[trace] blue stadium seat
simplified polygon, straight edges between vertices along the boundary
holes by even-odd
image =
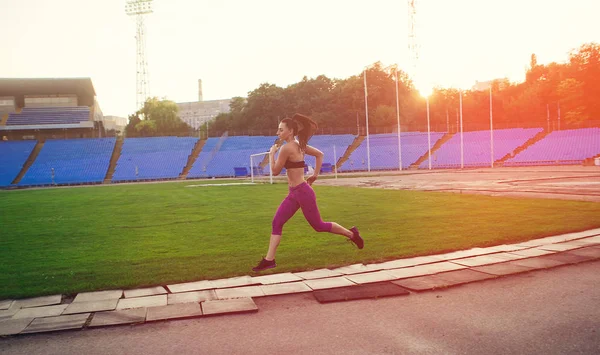
[[[34,140],[27,140],[25,141],[0,141],[0,186],[4,187],[6,186],[10,186],[12,182],[17,176],[38,142]]]
[[[31,108],[27,107],[23,108],[21,113],[10,113],[6,124],[9,126],[14,125],[35,125],[58,124],[77,124],[85,121],[89,121],[90,110],[89,107],[83,106],[76,107],[49,107]]]
[[[584,129],[578,129],[557,131],[553,131],[543,138],[515,156],[507,160],[503,165],[507,166],[538,165],[559,164],[563,165],[574,164],[580,164],[586,159],[591,158],[600,154],[600,128],[588,128]]]
[[[47,140],[33,164],[18,184],[22,186],[35,185],[62,184],[98,183],[103,181],[109,166],[112,153],[116,142],[116,138],[95,138],[91,139]]]
[[[490,166],[491,153],[491,147],[490,143],[491,137],[490,130],[485,130],[481,131],[475,131],[463,132],[463,165],[466,167],[485,167]],[[527,129],[519,128],[503,129],[494,130],[494,161],[499,160],[516,149],[537,134],[543,131],[541,128],[531,128]],[[460,149],[460,133],[456,133],[451,139],[446,142],[436,151],[432,154],[432,168],[459,168],[461,164]],[[428,168],[428,158],[420,164],[419,168]]]
[[[118,161],[112,181],[155,180],[177,178],[181,174],[196,143],[199,138],[187,137],[152,137],[148,138],[125,138],[120,157]]]

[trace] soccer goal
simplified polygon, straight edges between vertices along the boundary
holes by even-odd
[[[269,183],[273,184],[273,176],[270,162],[269,161],[269,152],[264,152],[250,155],[250,166],[251,182],[266,182],[268,178]]]

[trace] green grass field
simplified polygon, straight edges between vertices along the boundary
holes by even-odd
[[[140,287],[252,274],[251,269],[266,253],[273,215],[287,192],[286,184],[269,185],[185,188],[196,181],[170,183],[11,191],[0,191],[0,299],[75,293],[95,290]],[[382,261],[411,256],[432,254],[478,246],[489,246],[599,227],[600,204],[570,201],[502,198],[474,195],[321,186],[315,185],[323,220],[337,222],[347,227],[357,225],[365,239],[365,249],[359,250],[340,236],[314,232],[299,211],[286,225],[277,257],[278,267],[266,273],[296,271]]]

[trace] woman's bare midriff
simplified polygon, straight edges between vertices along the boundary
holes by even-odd
[[[305,182],[304,177],[304,168],[293,168],[291,169],[287,169],[286,172],[288,179],[288,183],[289,187],[294,187],[299,185]]]

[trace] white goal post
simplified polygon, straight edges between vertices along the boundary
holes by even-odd
[[[270,183],[273,184],[273,179],[272,168],[270,162],[267,162],[267,164],[264,168],[260,168],[260,164],[262,163],[266,156],[268,156],[269,152],[265,152],[263,153],[259,153],[250,155],[250,164],[251,180],[254,184],[255,180],[255,169],[258,176],[265,176],[264,169],[268,169],[269,179]]]

